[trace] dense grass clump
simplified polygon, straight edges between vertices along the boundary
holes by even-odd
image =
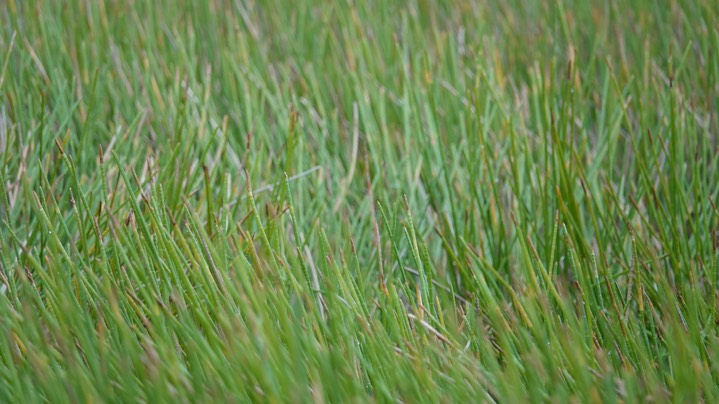
[[[409,402],[636,401],[717,402],[719,398],[719,79],[719,3],[714,0],[539,1],[439,0],[381,1],[248,0],[5,1],[0,8],[0,349],[0,402],[72,402],[347,401]]]

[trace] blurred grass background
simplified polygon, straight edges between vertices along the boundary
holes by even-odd
[[[0,179],[5,188],[0,203],[0,334],[0,400],[5,401],[294,401],[520,401],[712,401],[717,395],[717,319],[719,264],[717,249],[717,105],[719,65],[719,3],[712,1],[396,1],[6,1],[0,15]]]

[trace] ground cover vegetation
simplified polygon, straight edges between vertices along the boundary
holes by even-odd
[[[719,397],[718,123],[719,3],[713,0],[552,1],[486,0],[333,1],[5,0],[0,8],[0,323],[0,402],[195,401],[357,401],[402,402],[641,401],[715,402]]]

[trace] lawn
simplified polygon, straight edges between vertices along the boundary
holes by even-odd
[[[3,0],[0,11],[0,402],[545,402],[719,402],[719,31],[719,2],[712,0],[535,1],[445,0],[207,0]]]

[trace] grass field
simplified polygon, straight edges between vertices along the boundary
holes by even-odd
[[[539,1],[439,0],[378,1],[5,0],[0,2],[0,273],[0,402],[492,402],[719,401],[719,1],[712,0]]]

